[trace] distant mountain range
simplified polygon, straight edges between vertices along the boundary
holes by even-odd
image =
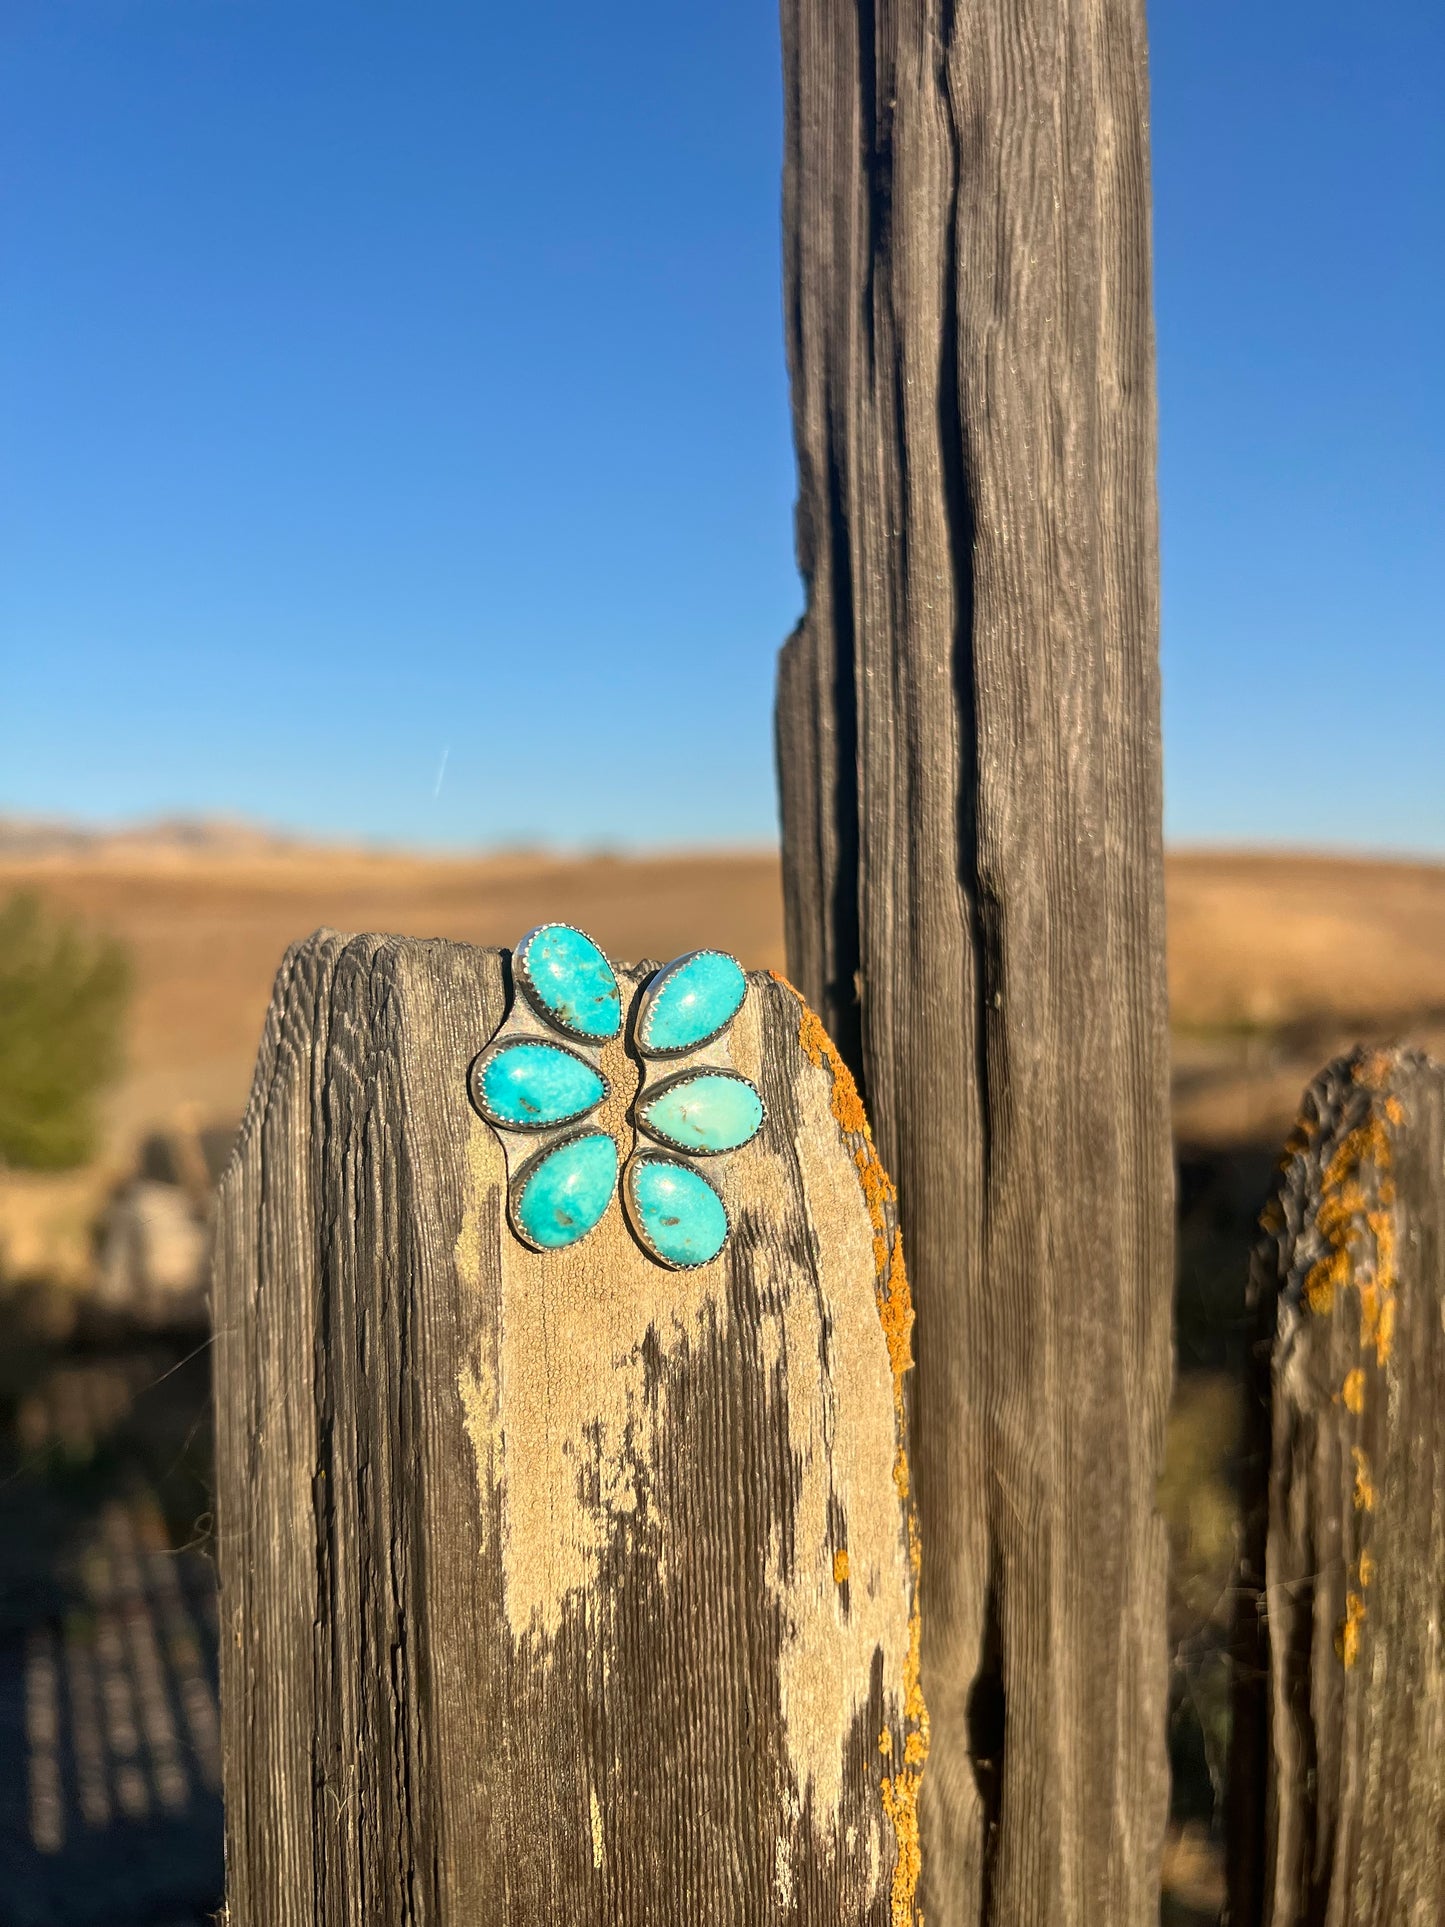
[[[224,817],[167,817],[137,824],[102,826],[67,820],[0,816],[0,858],[97,855],[124,852],[265,856],[326,846],[324,839],[298,837],[243,820]]]
[[[0,864],[135,865],[145,868],[279,864],[293,867],[310,863],[464,865],[551,867],[569,853],[523,845],[440,848],[374,839],[286,831],[239,817],[175,815],[131,823],[98,824],[81,820],[0,814]],[[604,849],[573,852],[597,860],[615,859],[615,853]]]

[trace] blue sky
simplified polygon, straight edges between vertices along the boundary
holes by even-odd
[[[9,0],[0,34],[0,810],[122,820],[175,811],[238,814],[329,834],[455,845],[759,840],[775,833],[769,716],[775,651],[800,609],[779,283],[780,78],[773,0],[534,8],[365,0]],[[1174,838],[1445,850],[1445,651],[1440,610],[1445,523],[1445,13],[1422,0],[1374,11],[1293,0],[1158,0],[1152,16],[1168,830]]]

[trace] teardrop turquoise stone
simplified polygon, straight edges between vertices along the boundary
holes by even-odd
[[[649,988],[639,1021],[639,1041],[644,1051],[660,1054],[675,1054],[698,1047],[725,1029],[740,1009],[746,993],[746,979],[740,966],[731,956],[715,951],[698,951],[668,966]]]
[[[594,942],[578,929],[562,924],[544,924],[528,934],[515,954],[516,969],[531,1001],[563,1030],[590,1041],[616,1037],[621,1027],[621,1001],[616,977],[608,960]]]
[[[759,1131],[765,1115],[761,1098],[752,1083],[740,1076],[706,1070],[682,1076],[663,1088],[641,1107],[640,1120],[648,1132],[681,1150],[700,1155],[730,1152],[748,1143]]]
[[[575,1053],[559,1045],[539,1040],[506,1044],[484,1060],[475,1081],[479,1107],[490,1121],[504,1127],[536,1129],[568,1122],[595,1107],[606,1096],[606,1084],[599,1072]]]
[[[696,1171],[671,1159],[637,1158],[629,1169],[629,1187],[634,1223],[644,1243],[666,1264],[676,1268],[693,1268],[710,1262],[722,1249],[729,1231],[725,1209],[715,1189]]]
[[[543,1155],[525,1176],[514,1199],[513,1214],[521,1234],[534,1245],[548,1250],[566,1247],[586,1236],[604,1215],[617,1178],[617,1152],[612,1138],[605,1133],[591,1133],[572,1139]]]

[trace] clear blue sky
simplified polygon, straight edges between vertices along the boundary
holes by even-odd
[[[779,295],[780,78],[773,0],[492,7],[435,0],[8,0],[0,30],[0,656],[0,810],[117,820],[173,811],[237,813],[327,833],[452,844],[763,839],[775,832],[769,717],[774,654],[801,606],[790,537],[794,485]],[[1299,0],[1157,0],[1152,17],[1169,832],[1175,837],[1445,849],[1445,213],[1445,11],[1433,0],[1375,9]]]

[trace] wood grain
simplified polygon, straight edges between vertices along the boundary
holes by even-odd
[[[917,1544],[903,1444],[911,1316],[892,1200],[849,1079],[812,1015],[781,980],[758,975],[727,1043],[733,1064],[760,1083],[770,1118],[755,1144],[713,1166],[736,1227],[722,1259],[689,1274],[660,1269],[631,1241],[615,1202],[596,1233],[568,1252],[534,1255],[505,1229],[503,1148],[466,1099],[468,1063],[503,1021],[509,988],[505,952],[323,932],[291,953],[278,980],[248,1113],[222,1192],[216,1282],[224,1742],[231,1927],[574,1922],[610,1927],[780,1923],[906,1927],[918,1878],[916,1806],[927,1722],[918,1687]],[[638,1062],[621,1042],[603,1054],[614,1092],[599,1116],[627,1144]],[[646,973],[622,973],[629,998]]]
[[[1245,1579],[1264,1573],[1263,1597],[1242,1602],[1255,1663],[1241,1670],[1234,1762],[1233,1920],[1276,1927],[1435,1927],[1445,1916],[1445,1202],[1445,1069],[1413,1051],[1360,1052],[1327,1066],[1307,1091],[1256,1257],[1253,1286],[1270,1337],[1263,1486],[1253,1516]]]
[[[1170,1382],[1171,1205],[1161,851],[1154,371],[1150,294],[1146,43],[1140,0],[1001,0],[995,5],[784,0],[786,305],[799,481],[797,538],[807,609],[781,660],[777,714],[789,968],[859,1073],[884,1157],[897,1178],[918,1308],[917,1483],[926,1544],[923,1672],[935,1739],[924,1791],[925,1912],[931,1927],[985,1922],[1118,1927],[1155,1921],[1165,1804],[1164,1540],[1154,1501]]]

